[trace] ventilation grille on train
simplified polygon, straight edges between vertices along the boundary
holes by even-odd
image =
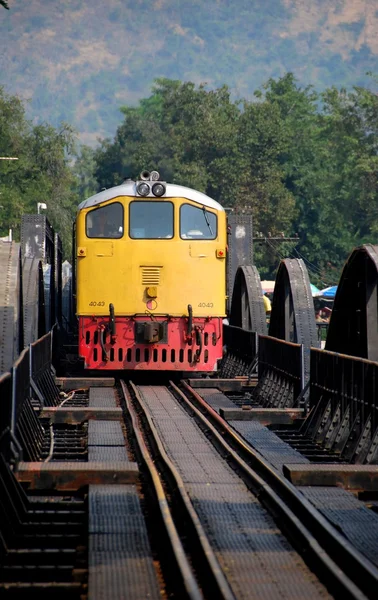
[[[93,347],[93,359],[95,363],[100,360],[104,361],[130,363],[148,363],[148,364],[160,362],[170,364],[186,364],[193,365],[194,349],[188,349],[186,350],[182,349],[178,350],[172,349],[159,349],[157,348],[151,349],[143,347],[137,347],[125,349],[121,347],[117,348],[110,348],[108,356],[103,352],[101,348]],[[209,350],[205,349],[200,357],[206,365],[209,361]]]
[[[149,267],[145,266],[147,267],[141,267],[142,273],[142,285],[150,286],[151,285],[159,285],[160,283],[160,279],[161,267]]]

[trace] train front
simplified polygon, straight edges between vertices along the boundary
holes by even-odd
[[[191,372],[211,372],[217,370],[217,362],[222,356],[222,321],[225,316],[226,296],[226,257],[227,237],[225,212],[221,205],[207,196],[194,190],[160,181],[159,174],[154,171],[142,173],[139,181],[127,181],[123,185],[106,190],[84,201],[79,207],[76,224],[76,302],[79,332],[79,356],[83,358],[85,368],[93,370],[157,370]]]

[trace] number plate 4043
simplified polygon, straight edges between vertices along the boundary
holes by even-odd
[[[200,302],[198,305],[198,307],[203,308],[212,308],[214,306],[212,302]]]
[[[105,301],[91,301],[89,304],[89,306],[105,306]]]

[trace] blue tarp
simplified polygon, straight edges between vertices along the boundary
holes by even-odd
[[[330,299],[334,299],[336,294],[337,288],[339,286],[331,286],[319,291],[314,294],[315,297]]]

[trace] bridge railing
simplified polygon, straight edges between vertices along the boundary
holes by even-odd
[[[0,380],[0,399],[1,397],[0,406],[0,445],[1,451],[8,462],[10,459],[10,435],[12,423],[12,374],[8,372],[1,375]]]
[[[378,362],[312,348],[309,390],[309,414],[302,427],[302,432],[316,443],[335,453],[345,462],[377,464],[378,460],[378,405],[376,400],[378,392]],[[15,362],[11,371],[0,376],[0,437],[3,454],[11,454],[11,444],[17,451],[22,450],[25,460],[37,460],[44,435],[42,426],[38,418],[35,406],[53,405],[58,403],[57,389],[51,369],[52,331],[24,350]],[[258,338],[259,361],[258,368],[258,384],[254,390],[254,400],[267,407],[293,407],[303,395],[303,351],[301,345],[261,335]],[[233,348],[238,348],[242,355],[251,359],[256,356],[256,338],[248,332],[237,332],[240,337]],[[4,439],[10,440],[8,450],[4,451]],[[235,334],[235,328],[230,328],[226,335]]]
[[[378,464],[378,362],[315,348],[310,348],[310,375],[308,383],[304,386],[303,345],[291,343],[280,339],[261,335],[255,338],[252,333],[235,327],[225,326],[225,343],[227,347],[227,357],[232,356],[231,372],[225,372],[226,378],[240,374],[240,364],[244,365],[245,372],[250,373],[252,364],[257,365],[257,384],[252,393],[253,404],[263,407],[280,408],[306,407],[308,414],[300,429],[301,433],[324,449],[333,453],[344,463]]]
[[[303,432],[315,442],[324,448],[335,453],[343,460],[350,463],[362,463],[378,464],[378,406],[377,402],[378,384],[378,363],[356,357],[318,349],[311,349],[310,406],[310,413],[303,426]]]
[[[303,406],[304,374],[303,346],[269,336],[258,335],[258,382],[253,393],[253,399],[261,406],[268,408],[290,408]]]
[[[59,404],[59,390],[55,382],[51,367],[52,359],[53,332],[51,331],[30,345],[30,382],[33,390],[40,402],[41,406],[55,406]]]
[[[267,408],[290,408],[304,405],[304,370],[303,349],[302,345],[289,342],[269,336],[260,335],[255,332],[245,330],[241,328],[223,324],[224,342],[227,352],[222,362],[219,373],[220,378],[229,378],[239,375],[257,375],[258,382],[253,392],[253,402]]]
[[[257,363],[257,333],[245,330],[239,327],[223,324],[224,345],[227,347],[227,353],[222,362],[219,371],[219,376],[223,378],[229,378],[238,375],[251,375],[256,373]]]
[[[11,370],[12,376],[12,411],[11,430],[15,434],[16,424],[20,419],[24,409],[25,402],[31,398],[30,375],[30,352],[29,348],[25,348],[15,362]]]
[[[59,402],[59,390],[55,383],[52,367],[52,340],[53,332],[50,332],[23,350],[10,371],[1,375],[0,380],[0,431],[1,451],[8,461],[13,457],[21,458],[25,460],[38,460],[40,455],[45,436],[45,432],[38,415],[38,409],[44,406],[56,406]]]

